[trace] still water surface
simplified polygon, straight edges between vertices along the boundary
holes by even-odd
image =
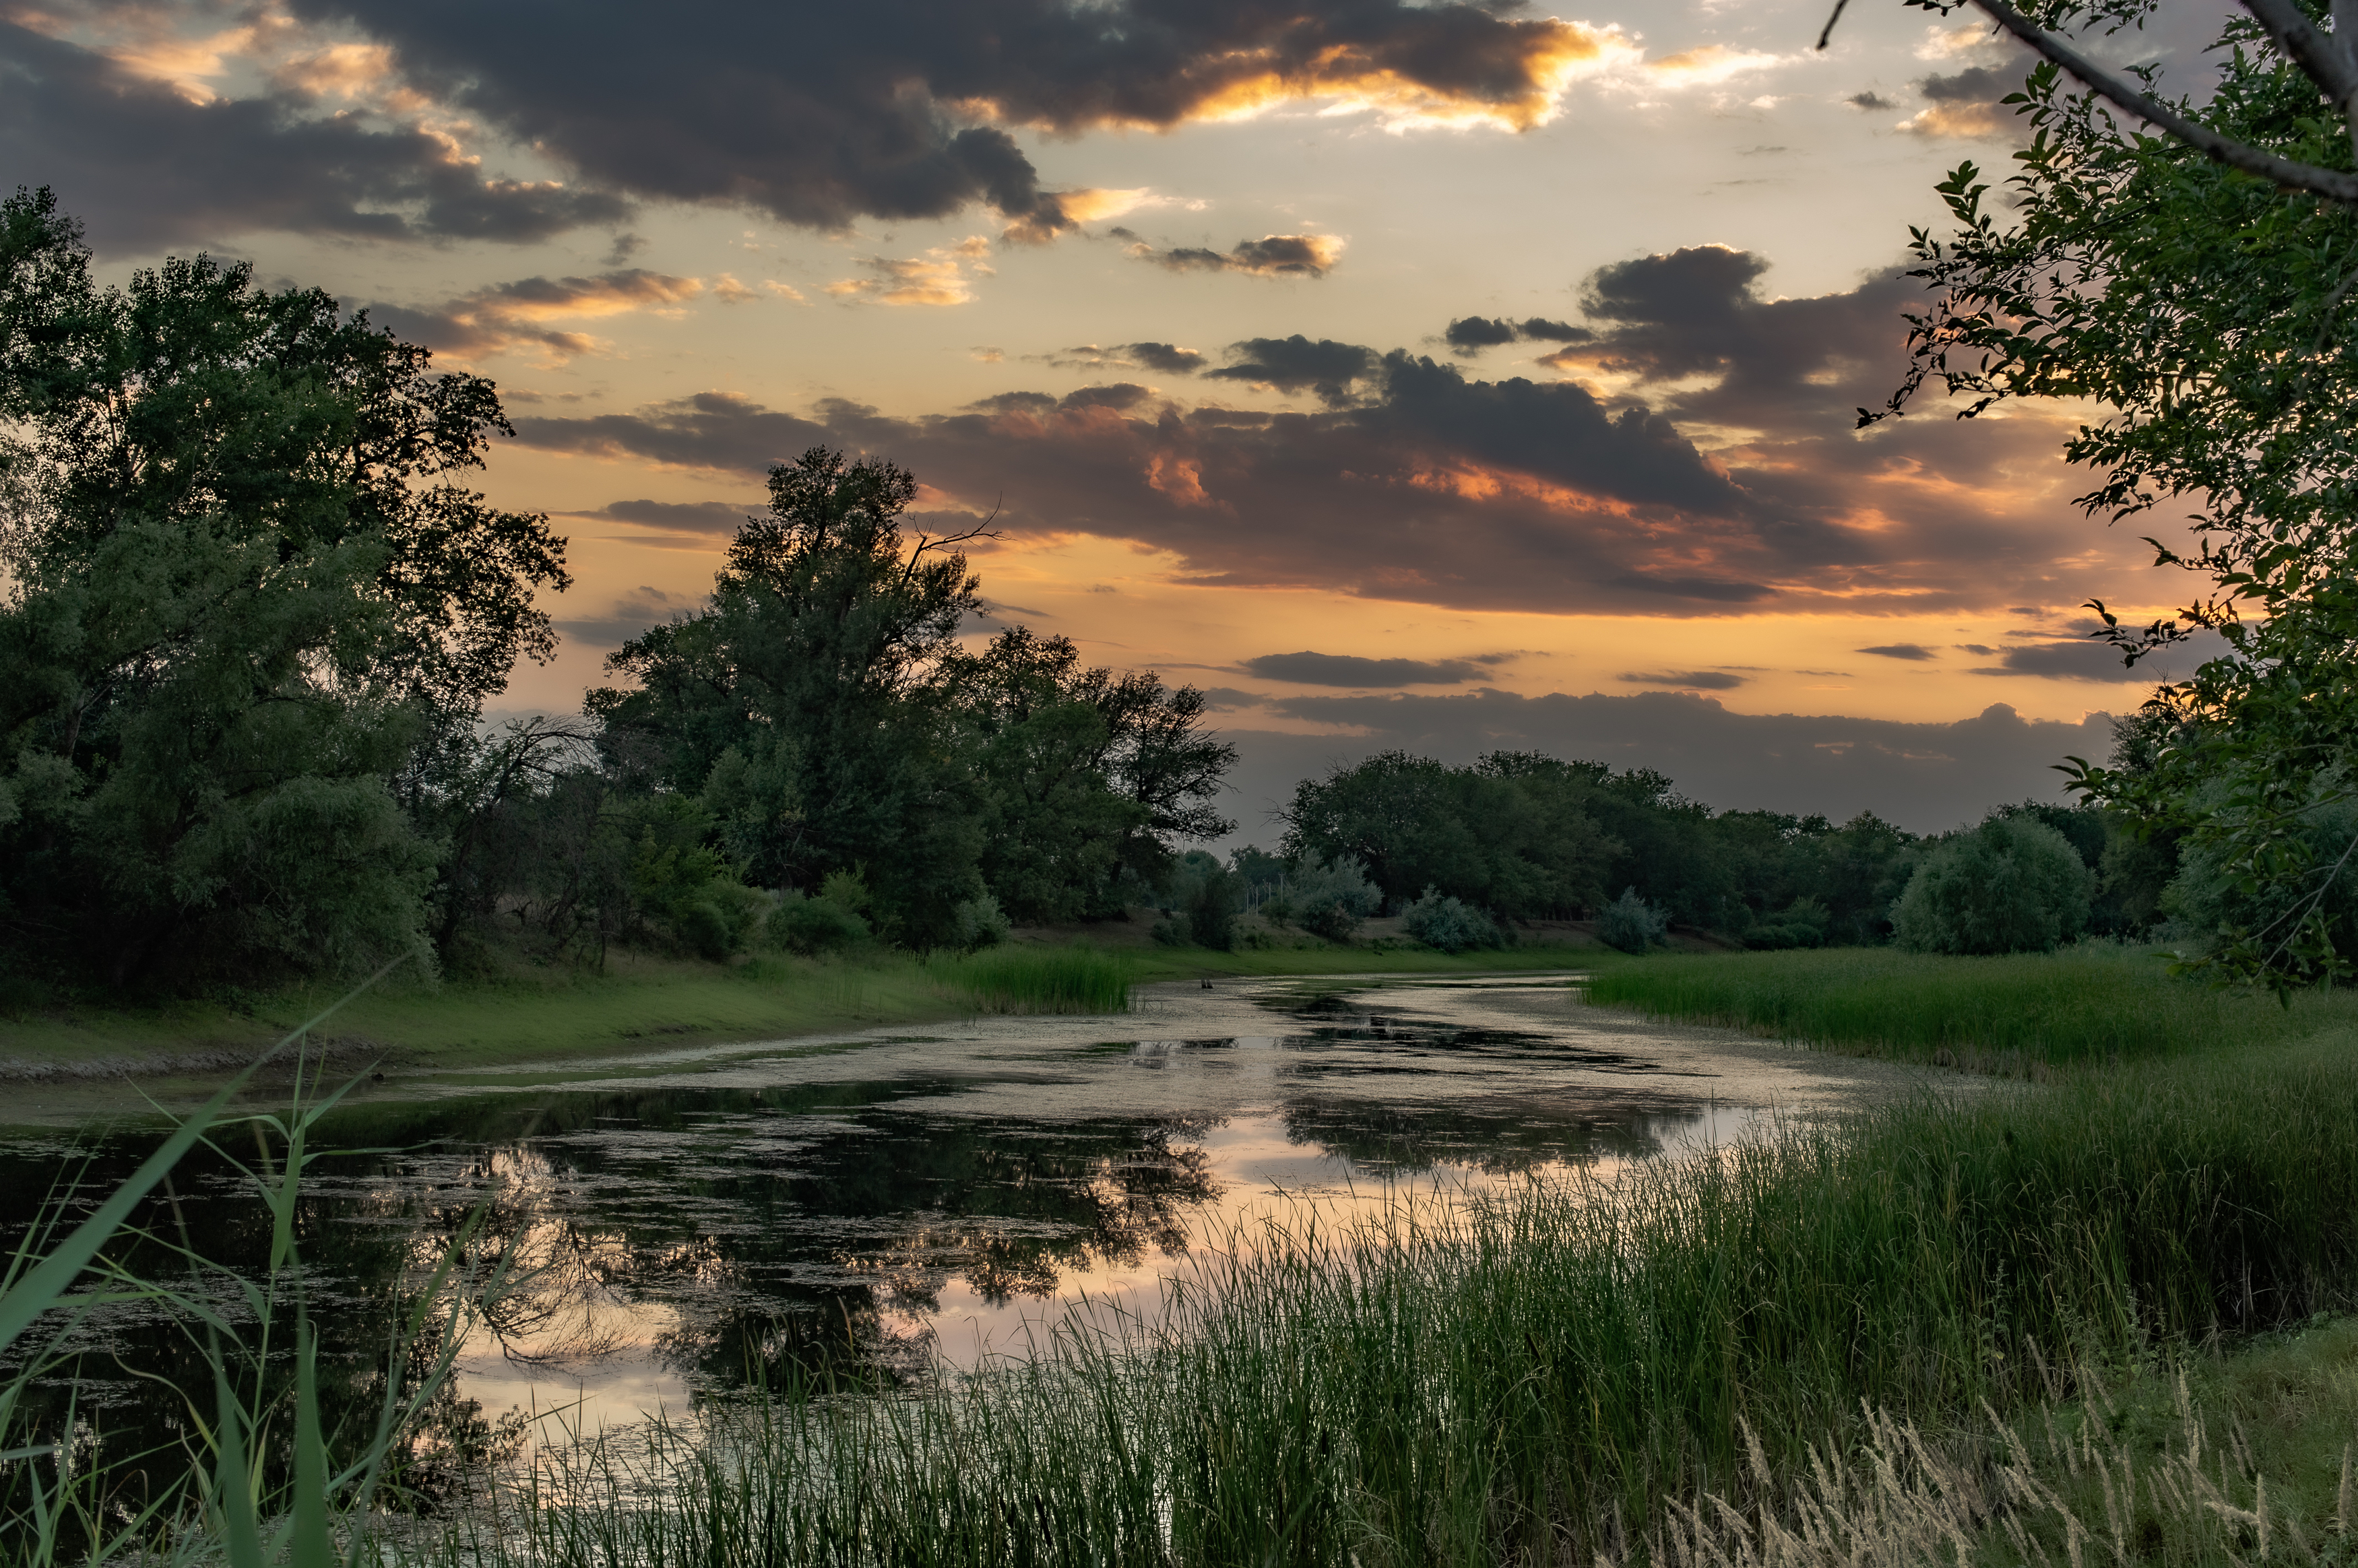
[[[1889,1092],[1907,1079],[1894,1069],[1585,1007],[1569,976],[1382,984],[1273,981],[1145,989],[1129,1018],[985,1019],[919,1034],[876,1033],[682,1051],[554,1070],[395,1077],[333,1115],[301,1220],[324,1360],[344,1368],[357,1406],[393,1317],[469,1214],[481,1210],[482,1250],[535,1271],[468,1338],[447,1417],[476,1430],[510,1411],[572,1407],[571,1421],[610,1427],[761,1378],[824,1369],[889,1375],[1021,1349],[1027,1330],[1085,1295],[1151,1311],[1161,1278],[1266,1218],[1369,1209],[1410,1193],[1442,1203],[1488,1185],[1699,1150],[1734,1138],[1766,1108],[1808,1115]],[[98,1351],[51,1384],[136,1425],[157,1390],[130,1372],[197,1379],[194,1348],[170,1326],[125,1315],[96,1326]],[[18,1235],[64,1161],[97,1152],[85,1178],[98,1191],[153,1146],[153,1131],[89,1126],[0,1139],[0,1224]],[[221,1161],[207,1156],[181,1173],[175,1209],[147,1215],[208,1257],[251,1271],[267,1255],[268,1224]]]

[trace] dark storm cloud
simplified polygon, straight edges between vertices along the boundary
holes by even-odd
[[[1329,340],[1311,341],[1297,333],[1286,339],[1259,338],[1235,343],[1228,350],[1230,364],[1204,373],[1208,379],[1238,381],[1289,393],[1310,390],[1331,406],[1350,402],[1355,384],[1375,375],[1380,362],[1374,349]]]
[[[1624,673],[1616,677],[1624,684],[1659,687],[1695,690],[1732,690],[1746,683],[1746,676],[1724,671],[1693,671],[1657,673]]]
[[[1452,349],[1463,353],[1471,353],[1483,348],[1505,344],[1516,341],[1517,331],[1512,324],[1503,319],[1475,316],[1451,320],[1444,330],[1444,340]]]
[[[1592,336],[1547,357],[1560,368],[1606,370],[1657,399],[1602,401],[1577,380],[1478,379],[1446,361],[1298,334],[1232,344],[1208,378],[1318,396],[1325,409],[1303,413],[1185,406],[1154,398],[1006,394],[964,414],[895,419],[839,401],[798,416],[717,392],[616,416],[518,420],[528,443],[750,474],[818,442],[890,455],[968,506],[1005,500],[1000,524],[1017,535],[1093,534],[1172,553],[1196,584],[1324,588],[1374,598],[1482,609],[1685,616],[1814,611],[1920,613],[2026,599],[2066,603],[2105,587],[2088,579],[2081,522],[2062,500],[1992,489],[1993,471],[2051,463],[2061,428],[2035,416],[1977,424],[1920,416],[1855,434],[1851,409],[1881,398],[1903,362],[1909,282],[1881,275],[1841,293],[1787,300],[1765,297],[1760,257],[1712,247],[1617,264],[1595,275],[1586,294]],[[1707,457],[1683,431],[1691,421],[1733,436]]]
[[[2142,664],[2135,667],[2124,665],[2121,654],[2108,644],[2086,640],[2057,640],[2006,647],[1997,665],[1974,673],[2022,675],[2092,682],[2155,684],[2155,669]]]
[[[1928,75],[1916,84],[1923,96],[1935,103],[1995,103],[2021,89],[2024,81],[2020,70],[2009,70],[1977,65],[1953,73]]]
[[[1126,354],[1133,361],[1145,368],[1173,374],[1191,374],[1201,370],[1207,362],[1204,355],[1195,351],[1166,343],[1140,342],[1122,346]]]
[[[1356,688],[1381,688],[1426,685],[1460,685],[1482,677],[1481,662],[1461,659],[1428,661],[1401,658],[1374,658],[1306,652],[1264,655],[1245,661],[1242,668],[1256,676],[1296,684]]]
[[[1138,0],[1070,5],[1034,0],[893,0],[863,5],[752,7],[698,0],[666,9],[658,24],[627,0],[589,0],[564,7],[486,7],[462,0],[296,0],[296,14],[311,22],[349,26],[393,46],[405,76],[450,104],[561,160],[603,188],[644,198],[730,202],[761,209],[785,222],[836,230],[861,218],[938,218],[977,202],[999,209],[1019,238],[1038,238],[1072,226],[1071,208],[1044,184],[1009,127],[1062,134],[1110,125],[1169,127],[1238,102],[1327,94],[1412,92],[1529,124],[1543,111],[1560,62],[1597,52],[1597,37],[1561,21],[1508,18],[1487,5],[1412,5],[1404,0],[1298,0],[1284,5],[1181,5]]]
[[[1149,388],[1135,384],[1121,383],[1080,388],[1067,395],[1058,402],[1061,408],[1073,409],[1102,407],[1128,411],[1153,395]]]
[[[1895,643],[1863,647],[1854,651],[1904,661],[1929,661],[1937,656],[1931,649],[1914,643]]]
[[[1444,334],[1444,340],[1460,357],[1471,357],[1484,348],[1521,341],[1564,342],[1590,341],[1595,335],[1589,330],[1545,318],[1535,317],[1518,323],[1502,319],[1470,317],[1450,321]]]
[[[1860,109],[1871,111],[1886,111],[1896,106],[1873,91],[1863,91],[1849,97],[1847,102]]]
[[[1034,412],[1053,410],[1059,401],[1054,394],[1020,390],[998,394],[976,401],[967,406],[988,413]]]
[[[751,477],[817,443],[886,454],[912,468],[926,484],[974,505],[1004,499],[998,525],[1019,536],[1092,532],[1177,552],[1196,582],[1324,586],[1385,599],[1520,609],[1628,609],[1638,582],[1646,613],[1708,613],[1777,591],[1748,574],[1816,572],[1815,558],[1843,549],[1806,522],[1766,513],[1660,420],[1634,408],[1612,415],[1577,384],[1468,381],[1453,367],[1396,352],[1375,363],[1365,402],[1323,414],[1238,415],[1138,399],[1126,410],[1098,399],[1007,394],[970,412],[903,420],[838,400],[801,417],[716,392],[616,415],[518,417],[519,438],[539,449],[644,460]]]
[[[145,250],[267,229],[375,238],[451,238],[529,243],[579,225],[618,222],[632,210],[615,194],[485,178],[481,169],[453,156],[447,143],[415,128],[371,129],[357,117],[319,118],[299,95],[279,94],[195,103],[167,85],[136,76],[101,55],[0,20],[0,165],[9,181],[50,185],[103,251]]]
[[[1323,277],[1337,264],[1344,247],[1341,242],[1327,236],[1269,235],[1258,240],[1240,240],[1233,250],[1225,252],[1198,247],[1158,248],[1119,228],[1110,232],[1132,240],[1126,254],[1175,272],[1229,271],[1267,277]]]
[[[1532,751],[1666,773],[1683,793],[1715,808],[1827,814],[1838,821],[1866,809],[1915,832],[1942,831],[1979,818],[1995,805],[2030,797],[2062,802],[2061,776],[2051,770],[2067,753],[2097,758],[2112,749],[2112,720],[2099,712],[2075,723],[2025,719],[2006,704],[1954,723],[1916,723],[1839,717],[1737,714],[1707,697],[1663,694],[1523,697],[1493,689],[1461,695],[1271,697],[1254,699],[1290,719],[1364,730],[1364,734],[1301,735],[1228,727],[1223,732],[1242,752],[1232,814],[1243,819],[1238,839],[1270,838],[1269,808],[1290,797],[1293,781],[1394,748],[1461,765],[1494,750]]]

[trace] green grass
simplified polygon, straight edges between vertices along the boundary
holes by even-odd
[[[1135,984],[1140,966],[1129,956],[1078,946],[995,948],[928,965],[928,971],[945,989],[963,999],[971,1011],[1036,1013],[1115,1013],[1128,1011],[1130,988]]]
[[[603,976],[570,967],[513,963],[493,978],[387,985],[351,1004],[319,1035],[342,1062],[456,1067],[519,1065],[717,1041],[755,1040],[897,1023],[921,1024],[985,1011],[1122,1011],[1127,984],[1224,976],[1439,974],[1595,966],[1595,951],[1537,946],[1453,957],[1424,950],[1326,947],[1218,953],[1199,949],[1101,950],[1087,942],[1058,946],[1015,945],[961,958],[925,960],[889,952],[821,961],[768,955],[725,965],[617,953]],[[95,1076],[138,1071],[218,1072],[242,1064],[332,994],[324,985],[244,999],[154,1005],[72,1004],[0,1012],[0,1072],[57,1070]]]
[[[1534,1563],[1622,1553],[1664,1519],[1666,1500],[1755,1489],[1737,1416],[1758,1432],[1771,1472],[1805,1473],[1813,1441],[1845,1452],[1864,1437],[1863,1405],[1942,1435],[1979,1424],[1982,1401],[2020,1412],[2047,1400],[2075,1368],[2116,1368],[2358,1305],[2358,1083],[2344,1043],[2320,1041],[2256,1054],[2220,1053],[1947,1102],[1927,1100],[1639,1173],[1611,1195],[1564,1186],[1528,1188],[1471,1213],[1402,1213],[1378,1229],[1334,1234],[1310,1221],[1232,1250],[1152,1332],[1065,1336],[1049,1354],[911,1398],[869,1403],[787,1390],[739,1427],[674,1430],[580,1452],[572,1481],[507,1516],[508,1538],[449,1543],[446,1560],[606,1568],[721,1563]]]
[[[2093,943],[2052,954],[1968,958],[1910,954],[1889,948],[1652,957],[1600,971],[1587,988],[1588,1000],[1682,1020],[1732,1025],[1836,1049],[2001,1070],[2176,1054],[2219,1044],[2261,1048],[2358,1024],[2358,993],[2297,993],[2288,1010],[2270,996],[2226,992],[2168,975],[2166,954]]]

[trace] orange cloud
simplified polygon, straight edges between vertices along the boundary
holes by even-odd
[[[979,260],[989,254],[989,240],[972,235],[954,244],[931,248],[923,256],[907,258],[864,257],[858,264],[867,271],[868,276],[841,279],[826,285],[823,292],[848,303],[864,302],[900,306],[956,306],[973,299],[972,276],[990,276],[991,270]]]
[[[602,319],[642,310],[671,308],[697,297],[707,290],[703,280],[631,269],[586,277],[529,278],[481,290],[427,312],[379,308],[371,312],[380,322],[422,339],[440,351],[469,361],[517,351],[540,350],[544,362],[555,362],[603,350],[604,341],[582,332],[558,330],[547,324],[580,319]]]

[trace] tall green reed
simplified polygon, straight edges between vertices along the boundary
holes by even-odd
[[[1159,1317],[1069,1320],[1033,1357],[891,1400],[850,1399],[823,1386],[774,1390],[765,1404],[582,1444],[567,1472],[504,1495],[500,1510],[415,1555],[496,1568],[735,1568],[797,1563],[1539,1563],[1632,1550],[1674,1498],[1743,1495],[1751,1476],[1737,1418],[1750,1421],[1778,1470],[1806,1465],[1811,1442],[1856,1442],[1866,1407],[1934,1429],[2055,1394],[2061,1368],[2118,1364],[2170,1346],[2358,1305],[2358,1081],[2339,1051],[2320,1047],[2257,1060],[2203,1060],[2024,1091],[1885,1108],[1843,1126],[1804,1126],[1610,1182],[1553,1182],[1456,1207],[1401,1207],[1376,1224],[1330,1229],[1314,1214],[1246,1238],[1182,1282]]]
[[[352,1086],[322,1094],[317,1067],[301,1054],[308,1032],[391,971],[406,955],[278,1041],[175,1129],[137,1169],[69,1230],[64,1223],[74,1195],[67,1183],[16,1249],[0,1281],[0,1347],[13,1368],[0,1385],[0,1562],[39,1568],[62,1561],[222,1562],[231,1568],[355,1568],[370,1550],[369,1517],[406,1433],[449,1376],[469,1292],[451,1288],[465,1254],[465,1230],[448,1248],[386,1347],[381,1400],[369,1432],[330,1433],[321,1419],[318,1358],[297,1235],[297,1200],[314,1160],[309,1136]],[[156,1397],[181,1403],[182,1453],[106,1454],[102,1432],[70,1403],[60,1433],[29,1433],[26,1396],[39,1379],[70,1374],[81,1350],[75,1335],[97,1312],[127,1308],[166,1315],[196,1343],[211,1386],[195,1390],[157,1382]],[[238,1172],[271,1222],[267,1268],[258,1280],[233,1274],[184,1245],[134,1227],[134,1217],[190,1152],[207,1146]],[[297,1055],[289,1110],[284,1116],[231,1108],[267,1065],[292,1050]],[[126,1268],[109,1249],[134,1238],[157,1242],[185,1269],[178,1281]],[[235,1128],[253,1134],[257,1153],[250,1162],[231,1152],[220,1136]],[[292,1388],[275,1369],[291,1361]],[[291,1318],[292,1345],[278,1336]]]
[[[1972,958],[1915,954],[1883,948],[1654,957],[1596,973],[1585,993],[1595,1003],[1632,1007],[1662,1016],[1747,1028],[1819,1044],[1927,1060],[1945,1052],[1952,1059],[1992,1066],[2070,1063],[2175,1054],[2228,1041],[2256,1046],[2298,1039],[2323,1029],[2358,1025],[2358,997],[2346,992],[2304,992],[2287,1009],[2271,997],[2230,993],[2168,975],[2166,955],[2110,944],[2085,944],[2054,953]]]
[[[1129,991],[1136,978],[1136,965],[1129,957],[1077,946],[1053,947],[1007,946],[933,960],[925,968],[939,984],[979,1011],[1036,1012],[1120,1012],[1129,1011]]]

